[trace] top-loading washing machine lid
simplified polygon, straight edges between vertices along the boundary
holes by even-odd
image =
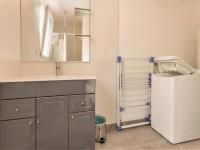
[[[178,74],[181,75],[187,75],[197,73],[199,72],[181,59],[177,57],[173,56],[165,56],[163,57],[159,57],[155,58],[155,62],[157,65],[158,71],[161,73],[170,73],[178,75]]]

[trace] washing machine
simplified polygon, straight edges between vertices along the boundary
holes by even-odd
[[[156,72],[152,77],[151,102],[151,127],[159,133],[169,141],[174,144],[188,141],[198,139],[200,138],[200,74],[198,70],[196,70],[179,58],[171,56],[173,57],[160,57],[155,59]]]

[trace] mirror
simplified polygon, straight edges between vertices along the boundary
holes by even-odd
[[[21,0],[21,37],[22,61],[50,61],[63,62],[68,61],[89,62],[90,54],[90,0]]]

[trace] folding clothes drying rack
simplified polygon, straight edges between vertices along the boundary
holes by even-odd
[[[151,114],[150,110],[151,104],[151,78],[153,70],[154,59],[153,57],[147,58],[123,58],[119,56],[117,57],[118,71],[118,80],[117,99],[117,126],[118,130],[121,130],[126,128],[139,126],[142,125],[150,124],[150,120]]]

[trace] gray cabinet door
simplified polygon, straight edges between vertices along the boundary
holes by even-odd
[[[23,119],[7,121],[1,121],[0,124],[0,150],[35,150],[35,119],[33,118],[29,118],[31,119]]]
[[[58,96],[56,97],[49,97],[37,98],[36,103],[37,107],[36,108],[36,119],[37,117],[36,124],[37,150],[67,150],[68,148],[68,97],[64,96]]]
[[[94,150],[95,148],[95,123],[94,118],[95,114],[94,111],[89,112],[73,113],[72,112],[69,116],[69,150]]]

